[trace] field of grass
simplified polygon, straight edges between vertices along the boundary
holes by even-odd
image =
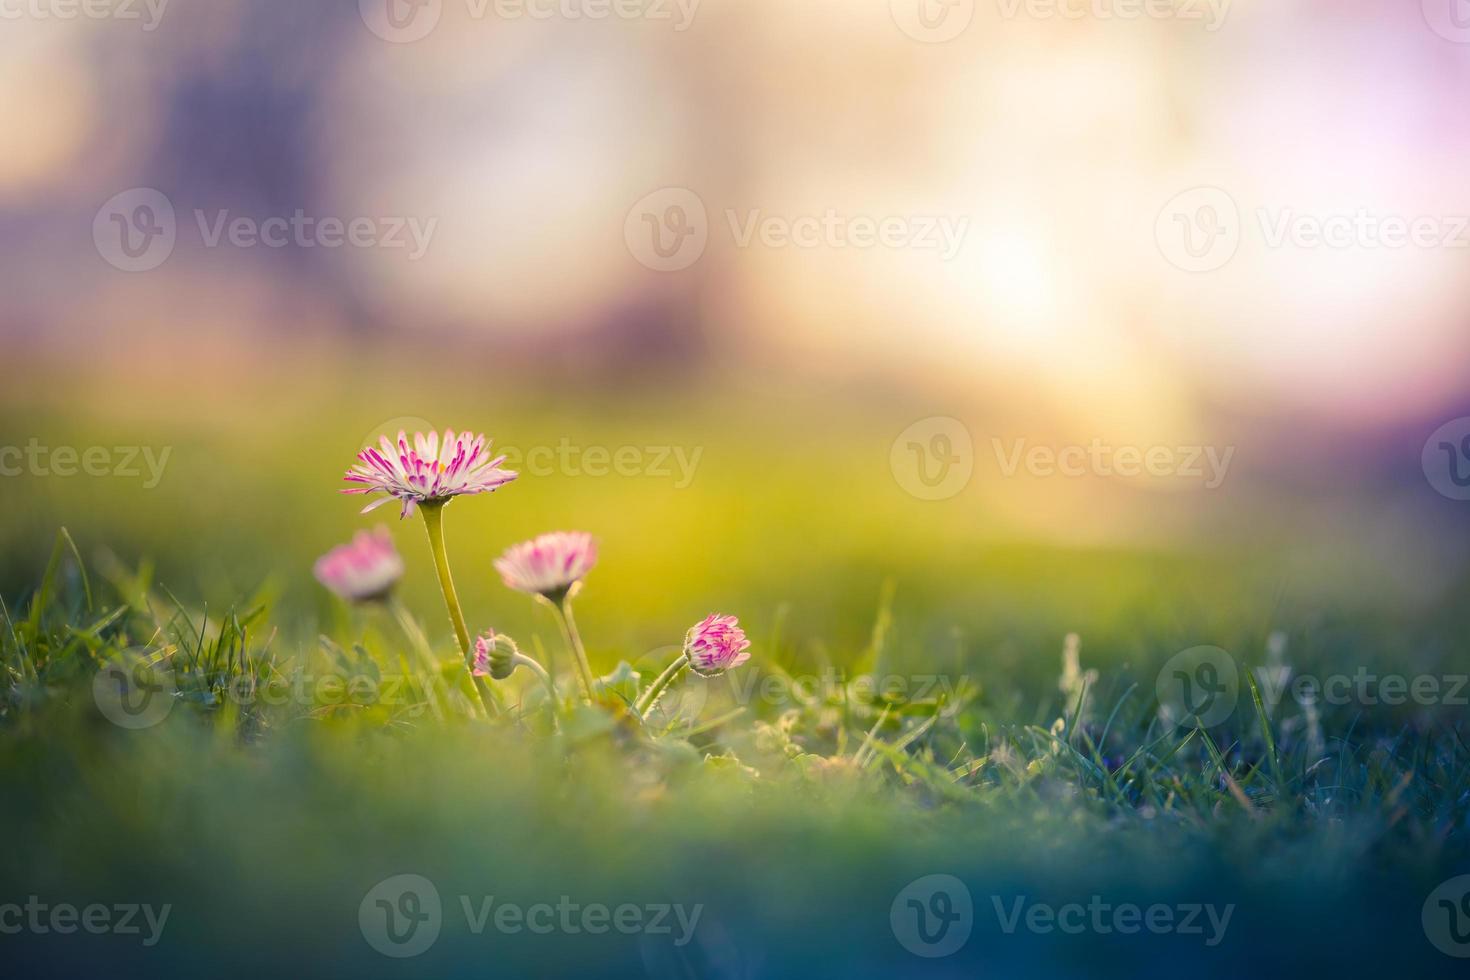
[[[1305,973],[1452,976],[1460,967],[1429,935],[1451,921],[1430,893],[1470,868],[1470,734],[1465,727],[1466,581],[1429,595],[1343,541],[1325,548],[1291,536],[1291,501],[1253,513],[1250,532],[1179,539],[1131,531],[1083,544],[1012,533],[993,478],[936,505],[906,495],[886,467],[889,441],[924,409],[835,390],[792,396],[733,389],[727,398],[668,386],[634,399],[586,392],[575,407],[509,390],[490,397],[448,384],[421,409],[440,419],[494,419],[501,446],[682,447],[697,471],[596,476],[560,466],[445,510],[450,554],[472,633],[495,627],[560,673],[556,705],[524,668],[494,687],[498,712],[482,716],[436,584],[423,524],[334,493],[362,437],[393,414],[394,395],[352,400],[348,380],[326,376],[244,421],[189,387],[118,412],[108,391],[17,389],[0,432],[8,445],[147,446],[171,452],[162,479],[10,477],[0,541],[0,883],[0,930],[36,902],[170,907],[156,933],[0,931],[0,949],[22,976],[82,972],[403,976],[490,975],[1151,977]],[[503,588],[489,563],[511,543],[557,527],[591,530],[602,550],[576,606],[600,694],[582,705],[556,623],[542,606]],[[344,606],[311,579],[312,559],[361,528],[385,523],[408,567],[396,608]],[[752,660],[721,678],[681,680],[642,718],[632,703],[677,651],[686,628],[713,610],[738,614],[752,641]],[[1178,654],[1205,645],[1226,651],[1236,684],[1225,713],[1199,725],[1160,704]],[[404,874],[433,883],[439,932],[416,957],[386,957],[373,942],[387,915],[423,912],[423,888],[404,906]],[[1343,698],[1301,699],[1287,681],[1361,677]],[[1437,681],[1432,697],[1380,697],[1387,676]],[[1185,502],[1159,497],[1146,522],[1164,525]],[[628,906],[627,930],[581,914]],[[540,906],[558,918],[548,933],[529,928]]]
[[[172,906],[160,936],[22,934],[2,939],[18,976],[83,970],[441,976],[447,973],[699,976],[1238,976],[1250,971],[1454,976],[1460,965],[1428,942],[1420,909],[1437,884],[1469,868],[1470,755],[1459,707],[1324,707],[1312,718],[1292,701],[1257,708],[1248,680],[1230,717],[1206,729],[1161,724],[1154,677],[1174,637],[1164,621],[1139,621],[1139,656],[1091,674],[1088,643],[1081,644],[1080,671],[1064,678],[1061,642],[995,660],[974,652],[925,668],[894,601],[878,596],[863,619],[864,646],[826,664],[791,643],[781,618],[764,623],[745,671],[682,686],[642,722],[627,707],[636,682],[627,668],[611,672],[596,706],[567,695],[554,718],[524,669],[500,686],[501,715],[480,718],[440,609],[422,608],[436,651],[422,659],[388,615],[340,615],[314,644],[290,653],[280,636],[299,633],[265,594],[184,601],[120,561],[87,568],[63,537],[33,590],[8,602],[0,629],[0,768],[5,780],[0,871],[7,893],[78,904],[130,902]],[[1464,630],[1463,611],[1445,610],[1432,624],[1324,619],[1272,640],[1282,661],[1317,675],[1381,660],[1380,649],[1431,650],[1443,630]],[[358,911],[377,883],[406,873],[427,877],[442,898],[442,932],[421,956],[392,960],[370,947]],[[595,934],[576,917],[550,934],[475,922],[485,903],[700,907],[691,931]],[[911,954],[890,917],[901,890],[935,873],[959,878],[973,898],[972,934],[960,949],[939,959]],[[158,723],[130,729],[110,722],[93,685],[100,668],[148,658],[171,697]],[[1170,907],[1177,928],[1120,933],[1113,907]],[[1237,608],[1238,631],[1217,641],[1266,664],[1251,609]],[[1074,933],[1025,916],[1074,904],[1087,908],[1088,926]],[[662,661],[631,657],[645,684]]]

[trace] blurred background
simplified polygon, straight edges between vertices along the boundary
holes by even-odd
[[[445,511],[450,556],[472,630],[508,631],[529,651],[558,642],[546,612],[500,585],[491,560],[539,531],[585,528],[602,546],[576,610],[594,664],[660,668],[687,627],[712,611],[738,614],[754,643],[749,678],[855,663],[964,681],[976,694],[953,737],[1027,780],[953,807],[920,793],[850,795],[843,780],[751,783],[738,770],[784,751],[760,718],[663,749],[591,739],[575,768],[533,739],[510,743],[476,726],[281,723],[257,743],[181,711],[149,733],[113,729],[75,688],[10,682],[0,757],[5,894],[169,900],[180,912],[158,956],[93,937],[14,939],[5,956],[35,971],[260,973],[292,955],[296,972],[384,974],[354,914],[375,881],[414,870],[454,895],[692,896],[710,905],[699,948],[675,964],[661,947],[572,936],[473,939],[457,926],[405,975],[444,976],[446,963],[597,975],[641,962],[654,975],[1034,976],[1235,977],[1269,962],[1279,974],[1448,976],[1451,962],[1422,941],[1421,906],[1437,883],[1465,871],[1462,706],[1343,704],[1275,719],[1308,780],[1236,813],[1196,743],[1156,780],[1169,801],[1096,798],[1040,743],[1078,683],[1098,707],[1126,704],[1108,751],[1151,723],[1158,665],[1200,644],[1304,674],[1466,674],[1470,572],[1470,6],[1464,0],[232,0],[0,0],[0,598],[19,625],[62,525],[95,576],[125,580],[99,607],[150,579],[221,629],[228,609],[274,604],[240,648],[305,661],[320,633],[377,649],[399,637],[376,612],[345,608],[311,578],[312,561],[362,528],[389,526],[408,566],[401,593],[448,663],[455,657],[421,522],[337,493],[356,452],[383,432],[432,427],[487,432],[522,477]],[[1007,935],[983,925],[963,956],[921,963],[889,939],[890,904],[906,883],[940,870],[970,881],[982,912],[991,895],[1232,901],[1241,907],[1228,945]],[[47,619],[61,667],[90,662],[74,587]],[[1264,780],[1244,697],[1241,736],[1219,742],[1253,795]]]
[[[241,596],[266,582],[289,606],[326,610],[310,561],[363,525],[389,523],[410,563],[410,597],[428,615],[437,603],[420,526],[335,493],[355,451],[378,432],[415,422],[488,432],[525,474],[505,490],[449,509],[450,548],[475,626],[527,629],[533,612],[498,586],[489,561],[510,543],[545,529],[588,528],[604,548],[581,611],[599,656],[662,645],[712,608],[736,612],[772,632],[788,609],[801,635],[839,650],[864,643],[885,586],[930,653],[1032,622],[1048,642],[1075,628],[1102,638],[1161,590],[1206,610],[1223,598],[1254,602],[1262,635],[1296,602],[1418,616],[1464,594],[1467,518],[1454,448],[1470,431],[1470,174],[1470,23],[1452,0],[1388,6],[1321,0],[1161,0],[1155,3],[934,0],[421,0],[61,3],[8,4],[0,30],[0,247],[1,454],[0,594],[31,587],[58,525],[68,525],[85,553],[157,562],[159,580],[183,597]]]

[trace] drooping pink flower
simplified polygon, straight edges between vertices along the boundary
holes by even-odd
[[[735,616],[711,614],[687,632],[684,649],[692,669],[702,675],[713,676],[743,664],[751,656],[748,652],[750,643]]]
[[[483,677],[488,676],[498,680],[504,680],[513,673],[518,655],[516,644],[509,636],[499,635],[493,630],[486,630],[475,640],[473,662],[471,673],[475,676]]]
[[[442,442],[438,432],[415,433],[411,444],[405,432],[400,431],[395,443],[383,435],[379,447],[368,446],[357,455],[358,462],[345,475],[345,481],[365,485],[342,490],[349,494],[383,493],[387,496],[363,508],[363,514],[395,498],[403,502],[401,517],[409,516],[416,503],[441,502],[455,496],[490,492],[517,478],[518,473],[498,468],[506,456],[490,457],[488,438],[476,433],[455,433],[453,429],[443,432]]]
[[[340,597],[352,603],[384,598],[404,574],[404,565],[386,528],[380,526],[371,532],[358,531],[350,543],[336,547],[318,559],[314,566],[315,577],[325,586]]]
[[[559,598],[591,571],[597,560],[596,544],[590,533],[565,531],[542,534],[532,540],[512,546],[493,563],[507,587],[529,594],[537,594],[554,599]]]
[[[472,675],[482,677],[491,675],[491,658],[495,648],[495,634],[493,630],[487,630],[477,637],[474,646],[474,655],[472,671]]]

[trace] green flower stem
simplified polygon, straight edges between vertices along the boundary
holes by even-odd
[[[681,652],[677,658],[660,674],[638,700],[635,705],[635,709],[641,718],[654,706],[663,691],[689,664],[687,653]]]
[[[442,515],[443,501],[422,503],[418,506],[422,513],[436,565],[437,576],[456,636],[468,670],[473,671],[472,648],[469,633],[454,585],[447,558],[442,525]],[[471,675],[483,711],[488,715],[493,699],[482,677]]]
[[[589,704],[593,698],[594,682],[591,668],[571,611],[570,592],[558,601],[542,597],[557,613],[565,640],[577,665],[585,699]]]
[[[554,707],[557,697],[557,693],[554,682],[546,668],[533,658],[518,652],[513,657],[513,663],[524,665],[538,677],[546,688]]]

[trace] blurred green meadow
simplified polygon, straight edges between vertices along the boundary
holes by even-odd
[[[991,668],[999,677],[1048,676],[1064,634],[1081,633],[1093,663],[1117,666],[1228,639],[1244,651],[1262,651],[1269,632],[1284,631],[1328,657],[1343,610],[1404,626],[1375,643],[1375,660],[1421,665],[1462,655],[1444,616],[1456,626],[1467,566],[1420,548],[1436,522],[1455,516],[1420,483],[1415,491],[1363,470],[1353,491],[1291,484],[1244,470],[1266,447],[1259,436],[1241,446],[1243,461],[1220,490],[1167,492],[1101,480],[1001,478],[983,428],[975,423],[975,474],[962,492],[941,501],[915,498],[891,459],[891,445],[908,424],[932,411],[932,400],[851,382],[814,387],[787,374],[744,378],[657,374],[615,385],[554,376],[524,383],[481,383],[479,367],[360,362],[354,372],[309,351],[266,378],[184,378],[170,388],[152,371],[132,386],[107,377],[63,385],[20,377],[7,395],[0,444],[107,450],[115,464],[133,456],[129,475],[41,474],[28,462],[2,481],[8,519],[0,527],[0,583],[8,596],[31,589],[59,526],[67,526],[85,556],[152,568],[157,581],[182,599],[215,606],[259,591],[279,607],[282,649],[300,648],[341,611],[310,575],[315,558],[359,529],[386,525],[409,565],[403,599],[433,626],[444,626],[422,521],[401,519],[392,504],[360,516],[366,498],[338,494],[356,451],[386,428],[446,426],[485,431],[523,475],[488,498],[456,501],[445,511],[450,555],[471,628],[556,635],[539,611],[502,587],[490,561],[511,544],[550,529],[585,529],[601,542],[600,566],[578,606],[594,660],[605,667],[677,641],[686,626],[711,610],[738,612],[756,635],[779,636],[811,666],[844,662],[865,645],[879,598],[888,593],[902,630],[897,652],[926,668]],[[1400,519],[1407,494],[1418,502],[1415,522]]]
[[[890,467],[890,442],[922,408],[841,388],[799,393],[653,378],[646,387],[415,385],[412,397],[326,375],[242,412],[211,402],[208,383],[125,403],[112,392],[16,398],[5,415],[6,444],[168,447],[161,480],[27,474],[7,479],[0,654],[7,678],[0,716],[5,893],[75,902],[166,902],[173,908],[156,945],[120,935],[5,935],[9,957],[34,976],[82,971],[427,975],[470,973],[689,976],[1235,976],[1248,969],[1449,976],[1456,962],[1432,946],[1420,913],[1427,894],[1469,866],[1470,751],[1455,701],[1306,705],[1242,684],[1234,711],[1203,729],[1164,723],[1156,683],[1168,658],[1201,644],[1224,648],[1252,678],[1287,664],[1295,674],[1464,675],[1464,582],[1429,601],[1370,595],[1326,561],[1310,576],[1282,540],[1216,535],[1126,546],[1028,541],[974,493],[943,501],[916,501]],[[450,556],[472,631],[493,627],[569,669],[550,615],[500,584],[489,562],[508,545],[547,529],[589,529],[602,548],[576,609],[605,698],[585,708],[568,696],[556,721],[524,669],[500,685],[501,717],[479,720],[434,579],[422,522],[335,492],[359,442],[405,409],[437,423],[487,429],[504,447],[580,447],[487,497],[456,499],[446,511]],[[409,568],[400,596],[434,646],[426,663],[387,613],[344,607],[310,577],[315,556],[374,523],[388,524]],[[683,684],[642,724],[627,704],[672,655],[686,627],[710,611],[738,613],[753,641],[753,660],[727,677]],[[576,916],[549,935],[482,916],[484,904],[701,907],[689,934],[587,929]],[[360,908],[407,873],[428,879],[441,901],[439,938],[412,959],[381,955]],[[971,938],[940,958],[907,930],[902,896],[937,875],[955,875],[972,896]],[[1009,915],[1088,903],[1229,913],[1212,928],[1123,932],[1109,916],[1075,934]],[[168,677],[172,706],[158,723],[134,730],[108,722],[98,672],[143,658]],[[699,463],[682,487],[676,472],[587,474],[586,447],[684,454]]]
[[[158,3],[0,2],[0,723],[0,975],[1149,978],[1459,976],[1470,950],[1470,503],[1470,293],[1463,259],[1470,33],[1448,0],[1392,5],[1293,0],[1220,3],[654,0]],[[497,630],[554,673],[473,680],[435,574],[425,522],[338,492],[357,451],[398,428],[485,432],[521,478],[442,512],[468,634]],[[555,529],[591,532],[600,552],[574,603],[596,686],[588,698],[549,608],[503,586],[491,563],[509,547]],[[347,606],[312,575],[319,556],[382,525],[406,567],[392,598]],[[713,612],[740,617],[752,657],[730,673],[653,688],[692,626]]]

